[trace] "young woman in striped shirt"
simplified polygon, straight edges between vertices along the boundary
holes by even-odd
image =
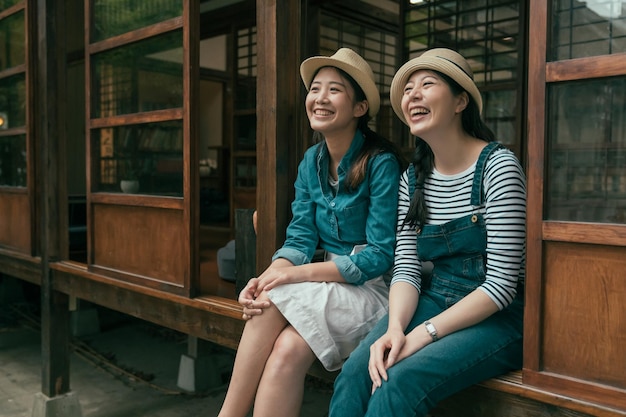
[[[413,163],[400,180],[396,247],[388,313],[361,343],[344,365],[336,381],[329,417],[360,416],[425,416],[439,401],[475,383],[522,367],[523,287],[525,248],[526,188],[523,170],[514,154],[495,141],[493,134],[481,120],[482,100],[469,65],[461,55],[449,49],[437,47],[404,64],[394,76],[391,87],[391,102],[395,112],[417,138]],[[426,275],[426,265],[432,265],[432,271]]]

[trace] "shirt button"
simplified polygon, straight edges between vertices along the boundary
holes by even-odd
[[[330,203],[331,207],[335,207],[336,203],[334,201]]]

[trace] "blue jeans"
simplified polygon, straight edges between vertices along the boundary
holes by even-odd
[[[454,333],[428,345],[421,350],[391,367],[388,371],[388,380],[371,395],[372,382],[368,374],[369,346],[387,331],[387,317],[382,319],[349,357],[336,380],[330,406],[330,417],[365,416],[424,416],[441,400],[465,388],[484,380],[522,367],[522,335],[523,303],[516,299],[511,305],[476,325]],[[418,308],[406,331],[407,333],[427,320],[449,307],[446,296],[427,290],[420,297]]]

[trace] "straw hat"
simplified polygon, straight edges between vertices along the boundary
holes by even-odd
[[[393,109],[400,119],[406,124],[407,123],[402,111],[401,102],[405,87],[408,80],[415,71],[423,69],[430,70],[435,70],[448,76],[454,80],[473,98],[477,105],[480,113],[482,113],[482,98],[480,92],[473,79],[473,73],[468,63],[462,55],[450,49],[444,48],[436,48],[427,51],[418,57],[406,62],[396,73],[392,81],[390,92],[390,98]]]
[[[320,68],[329,66],[338,68],[344,71],[352,77],[365,93],[369,106],[368,114],[373,118],[378,112],[380,105],[380,94],[375,84],[373,71],[368,63],[358,54],[351,49],[347,48],[340,48],[336,53],[329,57],[325,56],[317,56],[309,58],[302,62],[300,69],[301,77],[308,91],[314,75]]]

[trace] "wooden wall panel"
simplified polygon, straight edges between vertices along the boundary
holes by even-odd
[[[131,206],[101,205],[95,204],[93,208],[93,264],[98,266],[144,277],[148,279],[182,287],[185,281],[186,271],[185,242],[182,211],[169,209]]]
[[[18,251],[31,254],[31,237],[30,214],[31,214],[28,195],[20,193],[0,193],[0,246],[18,250]]]
[[[549,372],[597,383],[604,384],[621,389],[626,389],[624,374],[626,367],[626,310],[624,303],[626,294],[626,248],[555,242],[546,242],[544,261],[544,312],[541,349],[542,370]]]

